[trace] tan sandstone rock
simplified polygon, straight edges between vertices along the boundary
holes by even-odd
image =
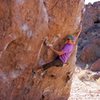
[[[34,69],[38,66],[42,64],[50,61],[54,58],[54,54],[43,45],[43,43],[46,37],[48,37],[50,41],[56,49],[59,49],[61,45],[62,40],[66,37],[67,34],[71,34],[75,32],[78,28],[81,20],[81,11],[83,8],[84,4],[84,0],[75,0],[77,1],[71,0],[0,0],[0,100],[67,100],[69,96],[70,92],[71,83],[71,79],[74,69],[76,50],[73,53],[70,59],[69,60],[68,64],[63,67],[59,68],[53,67],[46,71],[45,75],[40,76],[42,72],[38,73],[34,73]]]

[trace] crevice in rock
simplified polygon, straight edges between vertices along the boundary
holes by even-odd
[[[99,24],[100,22],[100,20],[97,20],[93,23],[95,24]]]
[[[45,96],[43,94],[42,97],[40,100],[44,100],[45,98]]]
[[[56,0],[53,6],[49,9],[47,10],[49,11],[54,9],[60,0]]]

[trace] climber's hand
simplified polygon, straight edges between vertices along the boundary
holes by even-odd
[[[47,44],[45,45],[49,48],[53,47],[52,44]]]
[[[52,43],[51,45],[46,39],[44,42],[44,44],[48,47],[52,47]]]
[[[49,48],[54,47],[52,46],[54,45],[51,44],[47,45]]]
[[[44,41],[44,43],[47,47],[49,43],[47,39]]]

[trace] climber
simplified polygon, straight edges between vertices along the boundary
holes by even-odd
[[[74,45],[75,45],[78,38],[80,34],[82,29],[82,25],[81,24],[80,31],[72,35],[68,35],[67,38],[66,42],[64,46],[61,51],[58,51],[53,48],[51,44],[45,43],[48,48],[52,50],[56,55],[57,53],[57,56],[54,60],[50,62],[45,64],[38,68],[39,69],[45,70],[53,66],[60,67],[64,65],[62,64],[66,64],[73,51],[74,47]]]

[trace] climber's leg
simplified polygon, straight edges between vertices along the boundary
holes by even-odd
[[[62,67],[63,65],[62,61],[57,57],[57,58],[50,62],[41,66],[43,69],[44,70],[48,69],[48,68],[56,66],[57,67]]]

